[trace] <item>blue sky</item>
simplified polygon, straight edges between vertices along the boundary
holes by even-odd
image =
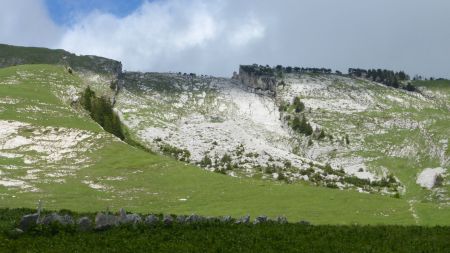
[[[95,10],[101,11],[103,12],[112,14],[118,17],[124,17],[128,15],[137,9],[145,0],[45,0],[45,3],[50,15],[51,19],[58,24],[65,25],[72,25],[79,18]]]

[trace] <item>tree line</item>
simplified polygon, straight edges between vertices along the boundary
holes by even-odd
[[[113,111],[113,107],[111,102],[105,97],[97,97],[94,91],[91,90],[88,86],[83,93],[81,97],[81,105],[90,113],[90,117],[96,121],[106,131],[113,134],[122,140],[126,139],[125,138],[122,127],[122,124],[118,115]]]
[[[306,67],[308,68],[300,67],[293,67],[289,66],[285,67],[281,65],[277,65],[274,67],[272,67],[268,65],[262,65],[255,64],[251,65],[241,65],[239,68],[245,72],[250,73],[257,75],[267,75],[274,76],[275,74],[279,75],[285,73],[308,73],[327,74],[331,74],[333,70],[326,68],[314,68]]]
[[[395,88],[399,88],[402,81],[410,80],[410,77],[403,71],[396,72],[391,70],[381,69],[370,69],[368,70],[356,68],[349,68],[348,73],[349,76],[352,76],[366,78],[376,82],[382,83],[388,86],[394,87]]]

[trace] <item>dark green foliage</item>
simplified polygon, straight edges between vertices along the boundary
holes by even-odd
[[[345,142],[348,146],[350,143],[350,142],[348,134],[346,134],[345,137]]]
[[[225,153],[221,159],[221,162],[224,164],[231,163],[232,159],[230,155],[226,154]]]
[[[350,177],[346,177],[343,179],[345,183],[351,184],[357,187],[363,187],[369,185],[370,185],[370,181],[367,179],[362,179],[355,176],[348,176]]]
[[[266,66],[255,64],[251,65],[241,65],[240,67],[240,71],[243,71],[247,73],[259,76],[264,75],[273,76],[277,76],[278,78],[282,78],[284,73],[298,73],[298,74],[302,73],[325,74],[331,74],[332,70],[331,69],[323,68],[307,68],[293,67],[287,66],[289,67],[283,67],[282,65],[278,65],[274,67],[271,67],[267,65]]]
[[[319,134],[317,138],[320,140],[325,138],[326,135],[325,134],[324,130],[322,129]]]
[[[272,76],[274,75],[274,71],[271,67],[267,66],[257,65],[258,64],[254,64],[252,65],[242,65],[240,66],[240,70],[241,70],[248,73],[256,75],[267,75]]]
[[[160,150],[165,154],[176,158],[177,159],[181,161],[189,162],[191,153],[186,149],[181,149],[177,147],[164,143],[159,145]]]
[[[438,175],[435,180],[434,188],[435,187],[439,187],[443,185],[444,179],[442,175]]]
[[[242,143],[240,144],[236,147],[235,152],[236,156],[240,157],[241,156],[244,154],[245,150],[245,148],[243,144]]]
[[[297,115],[292,122],[292,129],[300,133],[304,134],[308,136],[312,134],[313,132],[313,130],[311,126],[308,122],[305,116],[304,115],[300,121],[300,119]]]
[[[267,223],[256,226],[248,225],[223,224],[216,222],[202,224],[165,226],[161,225],[150,227],[144,225],[119,227],[100,232],[78,232],[70,227],[55,227],[47,228],[39,227],[31,232],[16,236],[11,236],[9,232],[22,215],[33,212],[27,209],[0,209],[0,252],[378,252],[382,253],[387,252],[431,252],[436,253],[449,252],[450,244],[448,237],[450,233],[450,227],[446,226],[426,227],[416,226],[380,225],[376,226],[346,225],[335,226],[329,225],[306,225],[290,223],[286,224]],[[93,218],[95,213],[82,214]],[[76,218],[83,215],[75,214]]]
[[[408,83],[404,88],[405,90],[410,91],[416,91],[415,85],[414,87],[411,83]]]
[[[125,138],[122,128],[122,124],[120,119],[114,111],[110,101],[104,97],[96,97],[95,93],[88,86],[82,95],[81,103],[86,110],[90,112],[91,119],[93,119],[104,128],[104,130],[108,132],[113,134],[122,140],[126,139]]]
[[[400,86],[400,82],[403,81],[409,80],[410,77],[402,71],[396,72],[390,70],[380,69],[370,69],[368,70],[356,68],[350,68],[347,73],[351,76],[366,78],[395,88],[399,88]]]
[[[295,97],[293,101],[294,109],[295,107],[295,112],[298,113],[302,112],[305,108],[305,106],[303,102],[302,103],[299,97]]]
[[[211,158],[209,158],[205,153],[205,155],[200,162],[200,165],[203,167],[211,166],[212,164],[212,162]]]

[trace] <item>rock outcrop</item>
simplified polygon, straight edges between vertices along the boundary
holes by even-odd
[[[276,93],[277,83],[276,78],[270,73],[261,73],[257,71],[249,71],[252,70],[251,66],[241,65],[239,70],[239,74],[233,76],[234,79],[238,79],[243,84],[253,92],[260,93],[266,93],[274,97]]]

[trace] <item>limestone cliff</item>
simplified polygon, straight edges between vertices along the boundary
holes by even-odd
[[[245,65],[241,65],[239,69],[239,74],[233,77],[239,80],[252,91],[258,93],[264,92],[274,96],[276,93],[277,82],[275,77],[271,71],[264,71],[252,65],[251,66]]]

